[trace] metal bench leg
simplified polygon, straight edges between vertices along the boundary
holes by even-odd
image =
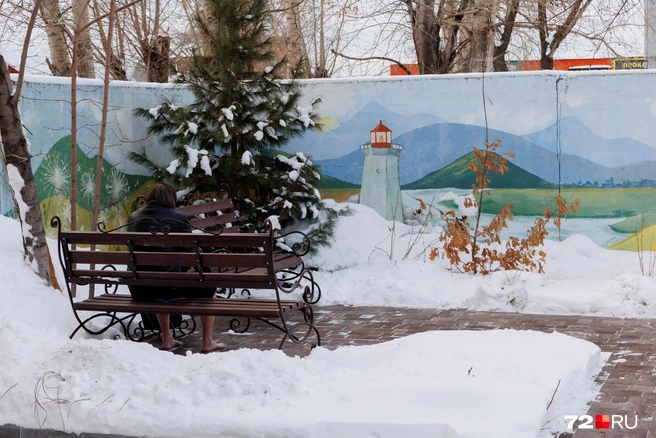
[[[73,331],[69,337],[71,340],[79,330],[82,329],[88,333],[92,335],[99,335],[105,332],[117,323],[121,325],[124,334],[127,333],[127,329],[122,319],[118,318],[115,313],[98,313],[84,320],[78,319],[80,323],[77,328]],[[103,328],[99,330],[92,330],[86,327],[86,324],[92,320],[101,317],[106,317],[110,318],[110,323]]]

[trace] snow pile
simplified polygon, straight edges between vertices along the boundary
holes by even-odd
[[[67,339],[76,324],[66,296],[43,285],[23,261],[18,222],[1,216],[0,255],[4,263],[0,267],[0,352],[0,423],[81,432],[176,437],[250,436],[321,437],[395,436],[493,438],[551,437],[550,431],[565,430],[564,414],[584,414],[586,402],[594,398],[593,378],[601,367],[600,351],[594,344],[559,334],[512,331],[465,332],[427,332],[372,346],[339,348],[333,352],[320,347],[304,358],[290,357],[279,351],[240,350],[211,355],[189,354],[186,358],[157,350],[149,345],[117,340]],[[450,274],[443,261],[424,261],[418,249],[436,236],[426,235],[424,243],[412,246],[414,229],[400,223],[393,226],[365,207],[353,205],[354,215],[342,218],[333,248],[322,252],[314,261],[324,263],[328,270],[316,273],[323,290],[322,303],[354,303],[372,305],[411,305],[419,307],[512,307],[506,295],[522,296],[524,309],[546,312],[549,293],[559,311],[567,305],[584,309],[585,300],[577,300],[578,291],[598,298],[595,310],[616,308],[628,314],[645,313],[642,301],[653,300],[653,284],[649,278],[639,279],[636,273],[623,268],[623,254],[605,251],[580,238],[551,246],[548,274],[501,273],[486,277]],[[388,238],[393,228],[396,238],[393,252]],[[580,266],[581,275],[576,277],[574,264]]]
[[[421,227],[388,222],[368,207],[357,204],[348,204],[354,214],[340,219],[335,235],[335,244],[330,248],[324,249],[308,263],[322,268],[315,276],[322,289],[322,304],[372,305],[446,309],[457,308],[550,314],[585,314],[630,317],[656,317],[656,279],[641,274],[637,253],[605,250],[596,245],[586,236],[574,235],[561,242],[547,240],[543,249],[548,253],[544,274],[509,271],[496,272],[488,276],[467,275],[451,272],[448,261],[441,259],[429,261],[427,248],[438,244],[439,228],[423,233]]]

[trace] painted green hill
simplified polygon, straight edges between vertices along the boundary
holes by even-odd
[[[319,187],[321,189],[358,189],[362,186],[344,181],[324,174],[320,172],[321,177]]]
[[[469,163],[475,159],[474,152],[470,152],[441,169],[430,173],[418,180],[402,186],[402,189],[407,190],[443,188],[457,188],[470,189],[475,182],[475,175],[469,168]],[[489,178],[491,180],[490,188],[554,188],[555,185],[527,171],[508,161],[509,170],[504,175],[496,174],[491,174]]]
[[[319,189],[343,189],[360,188],[360,185],[347,182],[331,176],[327,175],[323,173],[319,169],[320,180],[319,185]],[[267,150],[263,150],[261,153],[262,155],[271,159],[280,154],[288,158],[292,156],[292,154],[275,149],[271,149]]]
[[[57,141],[50,150],[35,173],[38,195],[40,200],[44,200],[52,196],[62,196],[66,198],[70,196],[71,152],[71,136],[66,136]],[[153,178],[148,176],[138,175],[129,175],[117,170],[107,161],[103,159],[102,168],[103,179],[101,186],[101,205],[110,205],[125,198],[131,193]],[[93,193],[95,189],[95,177],[97,161],[97,157],[89,157],[77,146],[77,163],[78,206],[88,210],[92,209],[93,203]]]
[[[636,231],[654,224],[656,223],[656,213],[644,213],[646,214],[637,215],[629,217],[615,224],[610,225],[610,228],[614,231],[620,233],[624,233],[631,234],[636,232]]]

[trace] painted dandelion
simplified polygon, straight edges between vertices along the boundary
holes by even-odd
[[[70,180],[70,168],[69,164],[57,159],[48,162],[45,167],[44,178],[45,181],[48,185],[52,194],[55,195],[64,195],[64,192],[68,189]]]
[[[107,186],[109,194],[111,200],[119,200],[127,194],[129,189],[127,179],[123,173],[113,168],[108,176],[108,181]]]
[[[95,180],[94,176],[92,172],[87,172],[82,175],[81,182],[81,192],[83,197],[88,199],[92,199],[94,195],[95,189]]]

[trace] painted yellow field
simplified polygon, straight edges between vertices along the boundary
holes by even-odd
[[[626,239],[607,248],[607,249],[632,251],[636,252],[640,250],[648,251],[656,249],[656,224],[652,224],[644,228],[643,230],[633,234]]]
[[[347,188],[343,189],[320,189],[320,192],[322,199],[332,199],[338,202],[343,202],[347,201],[350,197],[354,195],[359,194],[361,188]]]

